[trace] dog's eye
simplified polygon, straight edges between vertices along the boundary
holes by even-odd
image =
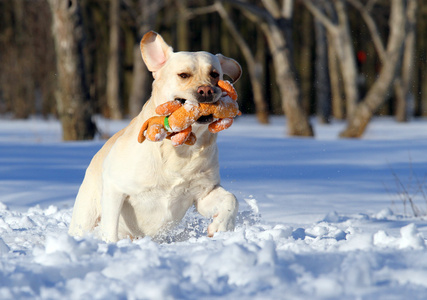
[[[214,71],[213,70],[210,74],[211,77],[215,79],[219,77],[219,73],[218,73]]]
[[[184,79],[186,79],[190,77],[190,74],[186,73],[182,73],[178,74],[178,76]]]

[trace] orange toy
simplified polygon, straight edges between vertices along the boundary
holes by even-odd
[[[227,93],[228,97],[222,97],[216,103],[184,104],[176,100],[164,103],[156,108],[156,113],[163,116],[156,116],[149,119],[143,124],[138,136],[138,142],[142,143],[146,138],[151,141],[160,141],[166,138],[170,138],[174,146],[178,146],[183,144],[192,145],[196,142],[196,138],[192,131],[191,125],[203,116],[211,116],[217,120],[211,123],[208,127],[210,132],[215,133],[228,128],[232,125],[234,116],[241,114],[238,108],[237,99],[237,94],[231,83],[220,80],[217,85]]]
[[[237,99],[237,93],[232,84],[228,81],[219,80],[218,82],[218,86],[224,91],[228,94],[228,96],[232,98],[232,99],[236,101]]]

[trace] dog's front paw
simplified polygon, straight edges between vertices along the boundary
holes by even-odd
[[[102,226],[98,226],[100,227],[96,227],[93,232],[96,237],[106,243],[117,243],[119,239],[117,233],[105,230]]]
[[[208,237],[213,237],[216,232],[219,232],[230,231],[234,230],[235,225],[234,224],[234,218],[232,217],[224,218],[223,216],[222,218],[217,214],[213,216],[213,221],[208,227]]]
[[[106,243],[117,243],[118,241],[118,237],[111,236],[101,235],[101,239]]]

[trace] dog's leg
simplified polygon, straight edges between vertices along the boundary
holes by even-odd
[[[73,236],[78,236],[82,237],[86,233],[91,231],[97,225],[97,221],[100,216],[100,212],[98,206],[97,208],[97,203],[100,197],[100,192],[95,181],[94,182],[93,177],[87,175],[84,179],[77,196],[73,210],[72,218],[69,229],[69,234]]]
[[[109,242],[118,242],[118,232],[119,218],[121,211],[126,195],[121,192],[117,191],[112,185],[109,185],[104,182],[104,184],[101,203],[102,207],[101,224],[101,236],[104,241]]]
[[[72,218],[69,229],[69,234],[72,236],[78,236],[82,237],[86,233],[91,231],[96,225],[97,221],[99,217],[99,212],[96,208],[96,204],[94,199],[83,199],[79,198],[79,194],[73,209],[73,213]]]
[[[196,205],[198,212],[204,216],[209,218],[213,217],[213,221],[208,227],[208,236],[211,237],[213,236],[215,232],[222,231],[229,231],[234,229],[236,216],[238,209],[238,204],[237,200],[233,194],[227,191],[221,186],[217,186],[205,197],[197,201]]]

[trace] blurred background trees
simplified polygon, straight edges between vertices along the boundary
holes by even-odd
[[[244,70],[243,76],[237,86],[241,111],[247,114],[255,114],[260,123],[268,123],[269,115],[286,113],[287,131],[290,135],[313,136],[310,119],[316,116],[319,122],[326,123],[332,120],[343,120],[348,125],[341,135],[345,137],[360,137],[373,115],[396,116],[396,121],[403,122],[419,116],[427,116],[427,2],[422,0],[193,0],[71,0],[67,1],[45,0],[1,0],[0,6],[0,113],[2,117],[26,118],[32,115],[55,116],[62,121],[65,139],[91,139],[96,131],[91,117],[95,114],[114,119],[136,116],[150,95],[152,78],[143,64],[139,50],[139,42],[143,34],[151,29],[159,32],[176,51],[207,51],[233,57],[241,63]],[[61,30],[58,22],[68,23]]]

